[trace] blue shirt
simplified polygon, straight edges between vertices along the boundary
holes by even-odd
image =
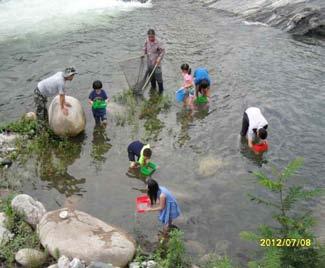
[[[99,100],[103,101],[107,100],[107,96],[105,90],[101,89],[99,94],[96,93],[96,90],[94,90],[90,93],[89,98],[90,100],[94,101]],[[99,109],[92,109],[94,116],[99,116],[106,115],[106,108],[103,108]]]
[[[89,99],[93,101],[96,100],[106,100],[107,98],[106,92],[102,89],[101,89],[99,94],[96,93],[96,90],[94,90],[90,93],[89,98]]]
[[[199,85],[203,80],[207,80],[209,85],[209,87],[211,82],[208,71],[206,68],[201,68],[201,67],[196,69],[193,76],[194,76],[194,79],[195,85]]]

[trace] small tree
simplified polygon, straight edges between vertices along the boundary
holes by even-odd
[[[309,200],[322,193],[324,189],[314,189],[310,190],[300,186],[289,186],[288,181],[303,164],[303,158],[297,158],[288,165],[283,171],[279,171],[273,168],[273,179],[261,172],[254,172],[259,184],[267,190],[271,192],[277,197],[276,201],[249,194],[250,199],[255,202],[266,206],[272,208],[273,212],[272,217],[278,226],[260,225],[257,233],[249,232],[241,232],[241,238],[261,243],[262,239],[275,239],[275,244],[264,247],[264,255],[262,259],[258,261],[250,262],[249,267],[277,268],[278,267],[306,267],[310,268],[315,267],[325,267],[323,262],[321,265],[321,251],[319,245],[315,244],[315,236],[311,229],[315,222],[311,215],[310,211],[306,211],[300,206],[298,211],[292,209],[296,208],[300,201],[305,200]],[[306,240],[311,241],[310,246],[304,246],[298,245],[298,241]],[[289,239],[291,244],[289,246],[283,244],[284,239]]]

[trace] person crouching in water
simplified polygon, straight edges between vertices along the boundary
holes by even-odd
[[[159,218],[160,222],[164,225],[163,230],[164,236],[167,236],[169,229],[172,225],[173,220],[175,220],[181,213],[179,206],[176,199],[167,188],[158,185],[156,181],[152,179],[148,179],[147,183],[148,191],[148,195],[150,199],[151,203],[151,207],[146,209],[147,212],[151,212],[158,211],[159,213]]]
[[[206,68],[202,68],[200,67],[195,70],[194,74],[195,92],[196,98],[198,98],[200,93],[201,96],[210,97],[210,86],[211,82],[208,71]]]
[[[182,87],[185,91],[185,96],[183,101],[185,109],[187,107],[191,107],[193,103],[193,101],[195,94],[193,78],[191,74],[191,69],[187,63],[181,65],[181,69],[183,78],[183,83]]]
[[[242,122],[241,137],[247,137],[248,145],[253,152],[257,154],[262,153],[268,150],[268,143],[267,138],[268,134],[267,131],[268,123],[265,118],[261,112],[259,108],[253,107],[249,107],[244,113]]]
[[[106,92],[102,88],[102,82],[98,80],[93,82],[93,89],[90,94],[89,97],[88,103],[92,106],[92,110],[96,125],[96,126],[101,125],[105,127],[106,127],[107,123],[107,114],[106,107],[108,99]]]
[[[142,166],[146,166],[149,162],[151,158],[152,152],[152,151],[149,144],[143,144],[143,143],[139,141],[135,141],[130,144],[129,145],[127,149],[128,153],[128,157],[130,162],[130,168],[137,168],[139,164],[142,168]],[[137,157],[137,163],[135,158],[135,157]]]

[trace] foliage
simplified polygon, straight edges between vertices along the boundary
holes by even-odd
[[[202,263],[202,267],[207,268],[232,268],[234,267],[230,259],[226,256],[221,257],[214,254],[209,254],[209,256],[207,260]]]
[[[164,243],[162,242],[157,250],[154,255],[154,259],[158,264],[159,267],[166,268],[183,268],[190,267],[190,263],[186,255],[185,246],[183,238],[184,234],[179,230],[175,229],[170,231],[169,236],[166,247]]]
[[[0,126],[0,132],[4,132],[6,131],[13,132],[17,133],[22,134],[34,135],[36,131],[36,124],[37,124],[36,120],[30,120],[22,118],[22,119],[12,122],[2,126]]]
[[[6,223],[6,227],[10,232],[14,234],[14,238],[11,239],[8,243],[0,245],[0,260],[8,267],[14,266],[13,264],[15,260],[15,255],[20,249],[24,248],[28,248],[41,249],[39,238],[30,225],[29,225],[24,221],[24,217],[13,210],[11,206],[12,195],[1,202],[1,209],[6,215],[7,219]],[[34,265],[38,266],[36,263]]]
[[[259,184],[278,198],[274,202],[273,198],[266,199],[255,195],[249,195],[250,199],[255,202],[272,208],[273,213],[271,217],[275,220],[276,226],[260,225],[256,233],[244,231],[240,235],[242,239],[256,242],[260,244],[261,239],[310,239],[312,243],[311,247],[291,246],[286,246],[274,247],[276,246],[263,247],[263,256],[261,260],[249,262],[249,267],[253,268],[258,267],[274,268],[279,267],[321,267],[318,265],[325,265],[325,261],[321,263],[321,253],[318,246],[315,243],[315,236],[311,229],[314,224],[314,220],[309,211],[305,211],[298,201],[309,200],[323,193],[323,189],[307,189],[301,186],[293,185],[290,187],[288,181],[303,164],[303,159],[298,158],[293,161],[282,171],[273,170],[274,178],[269,177],[261,172],[256,172],[255,175]]]

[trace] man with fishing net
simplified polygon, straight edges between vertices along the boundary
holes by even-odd
[[[161,44],[157,39],[155,35],[155,31],[153,29],[149,29],[147,33],[148,36],[146,41],[144,45],[144,56],[147,56],[147,71],[146,75],[150,80],[152,89],[155,90],[158,83],[159,93],[160,94],[162,94],[164,89],[163,86],[162,72],[161,65],[161,61],[164,55],[165,51]]]

